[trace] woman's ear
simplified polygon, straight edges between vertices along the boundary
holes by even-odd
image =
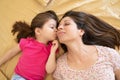
[[[35,34],[40,34],[41,30],[40,28],[36,28],[35,30]]]
[[[80,36],[83,36],[84,32],[85,33],[83,29],[79,29],[79,32]]]

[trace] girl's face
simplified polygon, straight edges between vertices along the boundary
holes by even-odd
[[[56,33],[57,29],[56,28],[57,24],[55,20],[53,19],[49,19],[43,26],[40,31],[40,36],[46,40],[47,41],[51,41],[57,38],[55,37],[57,36]]]
[[[58,38],[61,43],[68,42],[78,39],[79,39],[81,34],[79,29],[77,29],[77,25],[76,24],[72,19],[73,18],[68,17],[64,17],[59,24],[57,34]]]

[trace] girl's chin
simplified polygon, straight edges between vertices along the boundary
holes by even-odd
[[[57,39],[58,38],[54,38],[52,39],[50,40],[52,41]]]

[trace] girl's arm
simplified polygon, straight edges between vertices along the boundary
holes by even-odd
[[[115,71],[115,74],[116,80],[120,80],[120,69],[119,69]]]
[[[4,63],[10,59],[22,50],[20,49],[19,45],[18,45],[16,46],[7,52],[6,52],[4,56],[0,58],[0,66]]]
[[[56,40],[55,39],[52,43],[51,51],[47,62],[46,65],[46,71],[47,73],[51,73],[55,70],[56,66],[56,51],[58,47],[58,41]]]

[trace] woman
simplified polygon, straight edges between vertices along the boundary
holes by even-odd
[[[59,24],[57,33],[60,43],[62,43],[62,47],[65,51],[65,54],[60,57],[57,61],[57,67],[53,75],[54,79],[57,80],[116,80],[120,80],[120,56],[114,48],[116,47],[119,48],[120,44],[120,32],[107,23],[101,20],[90,14],[89,14],[82,12],[72,11],[68,11],[62,18]]]

